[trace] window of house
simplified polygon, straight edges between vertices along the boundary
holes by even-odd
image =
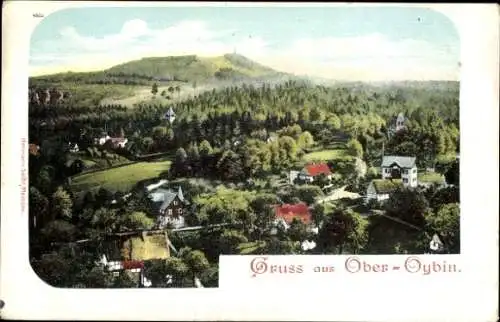
[[[183,213],[183,209],[181,208],[179,208],[178,211],[179,214],[182,214]]]
[[[415,167],[413,170],[413,173],[417,173],[417,169]]]
[[[119,275],[119,272],[113,272],[113,276],[116,277],[120,276]]]
[[[168,209],[168,215],[172,215],[172,209]]]
[[[173,203],[174,206],[178,205],[177,204],[177,200],[174,200]]]
[[[403,183],[408,183],[408,179],[404,178],[403,179]]]

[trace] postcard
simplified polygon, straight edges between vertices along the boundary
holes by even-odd
[[[487,5],[325,4],[289,3],[22,2],[7,2],[4,12],[2,78],[2,191],[1,316],[18,319],[175,320],[395,320],[454,320],[495,321],[498,317],[498,181],[498,7]]]

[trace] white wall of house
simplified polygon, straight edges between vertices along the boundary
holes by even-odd
[[[417,187],[418,183],[418,172],[417,167],[414,167],[410,169],[404,168],[394,167],[382,167],[382,179],[390,179],[392,175],[392,171],[394,168],[398,169],[401,173],[401,177],[403,185],[407,187]]]
[[[385,201],[385,200],[389,199],[390,195],[390,194],[387,193],[383,194],[377,193],[373,184],[371,182],[367,189],[367,192],[365,200],[367,203],[371,200],[376,200],[379,202]]]
[[[294,170],[290,171],[289,177],[290,181],[290,184],[294,184],[295,179],[299,176],[300,172],[298,171],[292,171]]]
[[[128,141],[129,140],[125,138],[123,141],[117,143],[116,145],[122,148],[124,148],[126,144]]]
[[[180,216],[176,217],[170,216],[166,215],[168,216],[159,216],[159,222],[158,224],[161,230],[169,224],[171,224],[174,228],[178,229],[179,228],[185,227],[185,220],[184,216]]]

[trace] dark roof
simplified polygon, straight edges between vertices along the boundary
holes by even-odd
[[[174,201],[177,196],[181,202],[186,203],[187,203],[183,195],[182,188],[179,186],[176,193],[170,189],[164,189],[160,188],[152,191],[151,193],[150,191],[150,197],[153,193],[158,198],[152,198],[154,202],[159,204],[159,208],[161,209],[165,209]]]
[[[393,192],[399,188],[403,188],[402,181],[400,180],[390,180],[376,179],[372,181],[372,183],[377,194],[384,194]]]
[[[382,167],[389,167],[395,165],[397,165],[402,168],[411,168],[415,167],[415,163],[416,159],[415,157],[399,156],[384,156],[382,162]]]

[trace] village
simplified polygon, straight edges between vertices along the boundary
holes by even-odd
[[[284,168],[278,186],[265,187],[266,194],[276,197],[264,198],[264,204],[256,204],[254,194],[248,199],[250,207],[231,210],[233,200],[224,200],[223,196],[217,201],[224,204],[217,210],[199,201],[200,195],[208,202],[212,202],[223,188],[218,188],[213,192],[200,194],[185,188],[171,175],[162,174],[156,178],[151,178],[139,188],[109,197],[109,205],[111,209],[145,197],[151,207],[144,217],[150,224],[143,225],[138,229],[108,233],[96,243],[95,239],[89,238],[71,241],[71,245],[86,248],[90,244],[98,255],[94,265],[102,268],[117,279],[125,273],[136,287],[150,287],[162,280],[160,284],[167,288],[180,285],[175,274],[168,274],[162,277],[154,276],[155,272],[147,268],[148,263],[168,260],[170,258],[186,258],[184,247],[190,247],[177,237],[173,241],[171,237],[188,233],[214,231],[225,234],[227,228],[233,234],[221,242],[232,244],[228,246],[230,254],[252,254],[268,252],[314,254],[328,229],[339,229],[325,226],[331,225],[324,217],[326,210],[340,207],[354,211],[364,220],[378,216],[404,226],[420,228],[411,223],[387,213],[384,206],[394,195],[403,192],[447,189],[454,186],[444,180],[439,184],[419,181],[419,172],[434,173],[435,168],[418,169],[416,156],[398,155],[385,155],[383,145],[378,164],[368,172],[365,162],[354,155],[346,160],[352,164],[352,172],[339,174],[336,161],[309,160],[300,168]],[[93,146],[111,151],[127,149],[128,138],[123,133],[113,138],[106,131],[93,139]],[[388,139],[405,131],[405,116],[400,113],[390,121],[387,133]],[[256,217],[269,213],[268,223],[258,224],[259,218],[252,218],[248,228],[246,214],[239,214],[234,218],[220,211],[239,212],[252,211]],[[438,235],[427,235],[427,241],[433,245],[427,251],[440,252],[444,246]],[[194,270],[188,285],[195,287],[204,287],[199,275],[203,273],[203,269]],[[67,151],[74,155],[82,154],[76,142],[67,142]],[[168,124],[173,124],[176,117],[174,110],[170,107],[164,116]],[[30,223],[33,230],[44,221],[35,212]],[[30,154],[37,156],[44,152],[40,146],[30,144]],[[246,190],[255,190],[255,182],[247,180],[241,185]],[[362,188],[353,188],[348,183],[353,180],[363,182]],[[271,144],[279,139],[278,134],[268,136],[265,142]],[[233,146],[241,145],[241,140],[235,138]],[[276,241],[278,246],[273,249],[268,246]],[[346,247],[340,254],[353,252]],[[281,191],[288,191],[283,199]],[[241,198],[236,192],[231,197]],[[211,265],[205,263],[206,269]],[[285,247],[283,240],[288,241]]]

